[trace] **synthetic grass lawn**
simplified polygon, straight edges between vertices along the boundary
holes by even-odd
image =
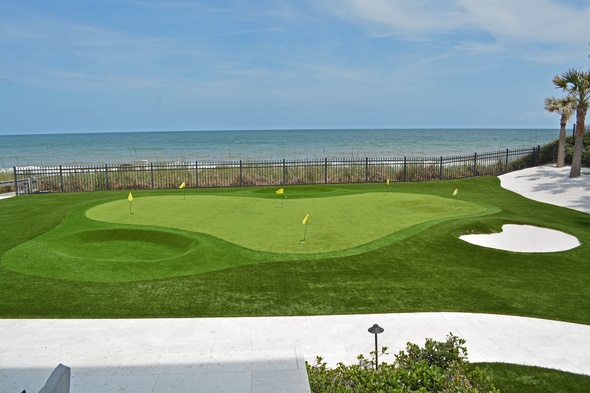
[[[129,201],[121,200],[97,206],[87,211],[86,216],[94,220],[115,223],[166,227],[208,234],[249,249],[266,252],[308,254],[321,253],[351,249],[419,224],[485,212],[485,208],[479,205],[463,201],[456,203],[450,199],[420,194],[394,193],[363,193],[344,196],[302,199],[293,199],[285,201],[250,197],[212,196],[190,196],[183,200],[176,196],[164,196],[135,198],[132,203],[133,213],[129,215]],[[308,212],[310,217],[307,225],[303,225],[303,220]]]
[[[265,261],[297,259],[299,254],[317,254],[306,258],[325,258],[364,252],[410,235],[442,220],[487,212],[485,208],[477,204],[429,195],[400,193],[358,193],[350,195],[315,198],[293,198],[286,203],[268,198],[198,195],[180,198],[176,196],[152,196],[134,198],[131,205],[126,199],[98,205],[85,212],[86,216],[94,220],[127,225],[113,228],[87,223],[81,228],[75,224],[80,217],[74,213],[57,228],[7,252],[3,259],[4,266],[21,273],[81,281],[133,281],[193,274]],[[207,245],[195,235],[204,233],[245,248],[251,250],[279,253],[283,255],[260,254],[251,258],[241,258],[224,262],[217,258],[201,258],[207,251]],[[306,211],[314,213],[306,226],[301,223]],[[182,231],[170,232],[170,228]]]
[[[590,391],[590,376],[586,375],[582,375],[544,368],[502,363],[476,363],[475,365],[481,369],[483,369],[492,380],[495,387],[503,393],[537,393],[541,392],[562,393],[585,393]]]
[[[529,316],[584,323],[590,323],[590,291],[586,282],[589,273],[590,215],[528,200],[501,188],[496,177],[452,181],[392,184],[389,194],[409,194],[438,199],[453,206],[452,191],[460,188],[458,206],[468,203],[488,209],[470,216],[444,217],[410,226],[355,248],[315,254],[267,252],[257,251],[208,234],[185,229],[98,221],[88,218],[85,212],[119,203],[129,217],[127,191],[23,196],[0,201],[1,233],[0,254],[0,316],[7,318],[49,317],[90,318],[294,315],[436,311],[480,312]],[[522,254],[482,248],[457,239],[462,234],[498,231],[505,222],[543,226],[564,231],[577,237],[583,245],[567,252],[540,254]],[[252,200],[281,205],[274,188],[244,188],[240,189],[187,190],[186,201],[178,190],[133,192],[134,203],[154,197],[177,198],[180,204],[207,197]],[[286,186],[285,211],[307,199],[328,200],[356,196],[387,197],[383,185]],[[293,209],[298,242],[302,236],[304,210]],[[330,229],[319,225],[317,215],[310,211],[309,238],[314,224],[323,231]],[[40,268],[44,256],[51,257],[52,269]],[[138,203],[133,205],[133,220],[141,216]],[[119,242],[136,244],[136,248],[120,247]],[[117,264],[110,251],[121,252]]]

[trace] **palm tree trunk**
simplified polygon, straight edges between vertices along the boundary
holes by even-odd
[[[566,132],[567,120],[565,120],[562,115],[561,122],[561,126],[558,146],[557,161],[557,167],[560,168],[564,166],[565,164],[565,150],[566,136]]]
[[[584,123],[586,115],[587,109],[578,109],[576,113],[576,118],[577,118],[575,138],[574,150],[571,168],[569,178],[580,177],[581,171],[581,167],[583,148],[584,131],[585,125]]]

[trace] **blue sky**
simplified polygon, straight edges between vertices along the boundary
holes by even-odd
[[[551,77],[570,68],[590,69],[590,0],[219,0],[215,1],[113,0],[0,0],[0,134],[177,130],[341,128],[559,128],[559,117],[543,110],[544,97],[562,94],[551,85]]]

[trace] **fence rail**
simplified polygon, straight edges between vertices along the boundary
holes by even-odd
[[[444,157],[423,157],[335,159],[253,161],[234,161],[175,163],[153,163],[110,165],[31,167],[14,167],[14,182],[16,194],[24,194],[54,192],[71,192],[115,190],[162,189],[175,189],[183,182],[190,188],[273,186],[325,184],[374,183],[384,182],[388,179],[393,182],[410,182],[499,175],[511,171],[539,165],[540,146],[531,148],[507,150],[479,154]]]

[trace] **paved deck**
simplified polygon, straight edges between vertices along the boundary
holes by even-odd
[[[398,352],[408,341],[422,344],[429,337],[441,340],[450,332],[466,339],[470,361],[497,361],[540,366],[590,375],[590,326],[520,317],[461,313],[410,313],[334,316],[231,318],[100,320],[0,320],[0,392],[39,391],[54,367],[60,362],[72,368],[72,392],[96,393],[101,392],[212,392],[253,393],[272,392],[299,393],[310,392],[304,361],[313,362],[316,355],[322,355],[331,365],[337,362],[354,363],[358,354],[368,354],[374,347],[374,336],[366,330],[376,322],[386,330],[379,337],[379,346],[390,346],[390,354]],[[390,355],[380,359],[392,361]]]

